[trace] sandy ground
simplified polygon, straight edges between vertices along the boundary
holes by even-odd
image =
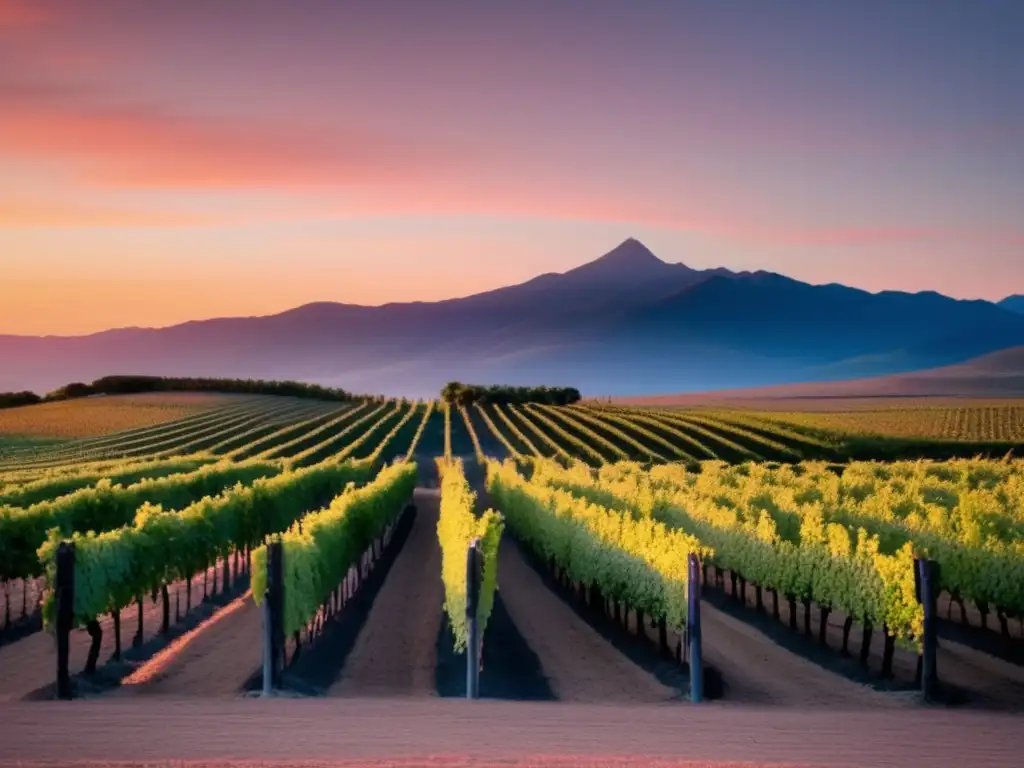
[[[241,693],[250,677],[262,668],[262,612],[252,599],[251,592],[235,600],[183,639],[185,643],[168,648],[167,660],[157,657],[140,669],[139,682],[130,681],[108,695],[119,696],[146,694],[184,694],[196,696],[232,695]]]
[[[538,657],[541,669],[557,699],[565,701],[617,702],[666,702],[678,698],[678,692],[662,684],[658,680],[621,653],[545,585],[536,571],[526,562],[517,546],[506,537],[500,546],[498,571],[499,592],[513,622],[528,645]]]
[[[54,683],[56,674],[55,637],[48,632],[37,631],[31,634],[0,646],[0,701],[13,700],[36,694]],[[69,666],[73,675],[84,669],[91,638],[83,628],[72,632]],[[149,642],[159,635],[162,612],[162,605],[159,599],[155,602],[147,597],[143,603],[143,618],[144,640]],[[135,603],[121,613],[121,631],[122,651],[127,652],[131,647],[136,630],[138,609]],[[114,652],[115,643],[112,617],[106,616],[99,619],[103,634],[98,665],[104,665]],[[176,595],[180,603],[181,614],[185,615],[186,599],[186,583],[181,581],[169,586],[171,623],[174,624]],[[203,579],[201,575],[192,580],[191,604],[194,611],[201,605],[203,596]],[[210,568],[208,585],[211,592],[213,585],[213,569]]]
[[[849,650],[852,658],[843,658],[840,654],[845,616],[837,611],[829,615],[827,626],[828,649],[820,649],[817,642],[820,612],[814,604],[811,609],[812,639],[804,636],[804,612],[802,604],[797,605],[798,633],[789,629],[789,607],[785,599],[779,602],[780,621],[771,618],[772,598],[765,592],[764,599],[766,614],[760,615],[755,612],[755,588],[748,584],[745,604],[735,601],[713,588],[714,581],[711,577],[702,606],[712,601],[723,610],[710,609],[746,634],[755,633],[763,635],[765,641],[783,653],[800,657],[804,664],[834,678],[842,679],[841,674],[879,682],[885,638],[880,629],[873,632],[867,671],[858,661],[862,640],[862,628],[855,626],[850,635]],[[1024,712],[1024,668],[940,635],[937,665],[940,681],[957,687],[970,707]],[[917,662],[917,654],[897,647],[894,659],[894,678],[886,685],[907,688],[914,686]],[[980,630],[980,617],[974,633],[998,641],[998,633]],[[724,581],[726,592],[731,593],[730,580],[727,574]],[[727,664],[733,657],[750,655],[730,653],[730,658],[720,661]],[[709,653],[714,653],[718,646],[709,642]],[[822,664],[836,670],[837,675],[823,669]],[[940,616],[945,616],[946,608],[940,603]],[[954,606],[953,615],[958,618],[958,609]]]
[[[327,693],[332,696],[417,695],[433,695],[435,691],[436,644],[440,627],[444,593],[440,576],[441,557],[436,530],[439,512],[439,490],[418,489],[414,497],[417,513],[409,534],[373,602],[373,606],[342,668],[340,677]]]
[[[145,702],[110,700],[0,704],[0,761],[204,760],[277,761],[454,756],[500,759],[541,755],[666,758],[828,766],[908,766],[993,768],[1019,765],[1022,719],[1004,715],[924,710],[896,712],[830,712],[703,705],[598,705],[445,700],[347,699],[262,700],[154,698]]]
[[[728,701],[789,706],[840,708],[875,708],[896,706],[905,703],[896,698],[851,681],[826,669],[776,644],[756,628],[718,610],[708,602],[701,601],[702,642],[706,663],[715,666],[722,674],[725,686],[724,699]]]

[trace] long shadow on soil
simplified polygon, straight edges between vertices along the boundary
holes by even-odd
[[[713,585],[713,579],[702,585],[702,601],[710,604],[723,613],[759,630],[773,642],[791,652],[814,663],[822,668],[858,683],[868,685],[879,691],[910,691],[914,687],[897,680],[884,680],[864,666],[856,656],[843,657],[837,649],[820,646],[815,635],[810,637],[800,631],[795,631],[773,617],[767,610],[762,613],[739,601]]]
[[[936,622],[939,639],[947,639],[1015,665],[1024,667],[1024,640],[1004,636],[995,631],[971,625],[966,625],[946,619],[940,619]]]
[[[553,578],[550,572],[536,556],[516,540],[510,537],[513,544],[519,549],[527,563],[538,573],[544,584],[556,594],[580,617],[620,652],[667,687],[675,689],[683,698],[689,695],[690,680],[688,664],[664,657],[656,645],[647,639],[637,637],[609,619],[603,614],[592,609]],[[721,674],[715,667],[704,664],[704,695],[706,699],[720,699],[723,694],[723,682]]]
[[[519,632],[501,599],[500,592],[496,592],[491,615],[484,635],[483,666],[480,676],[480,698],[531,701],[550,701],[556,698],[547,679],[543,674],[539,659]],[[456,654],[453,648],[454,637],[446,613],[437,640],[436,686],[438,694],[443,697],[466,697],[466,653]]]
[[[322,696],[337,680],[372,609],[374,601],[412,528],[416,513],[415,505],[410,505],[403,513],[395,529],[388,546],[368,576],[338,614],[327,622],[323,631],[313,642],[302,647],[297,659],[285,668],[282,675],[282,690],[306,696]],[[258,671],[248,680],[243,689],[249,692],[262,691],[262,671]]]
[[[243,595],[249,587],[250,579],[248,573],[238,573],[228,590],[209,595],[171,625],[167,634],[157,634],[138,646],[128,645],[122,648],[120,660],[109,659],[97,667],[93,674],[79,672],[71,676],[73,699],[99,695],[117,687],[143,663],[151,659],[175,640],[191,631],[209,619],[219,610]],[[56,698],[56,682],[32,691],[23,698],[27,701],[48,700]],[[122,625],[122,636],[130,635],[131,630]]]
[[[13,620],[0,631],[0,646],[14,643],[34,633],[43,629],[42,614],[41,610],[37,608],[26,615]]]
[[[816,637],[792,629],[766,612],[760,612],[715,586],[712,579],[702,588],[702,601],[709,603],[722,612],[757,629],[778,645],[828,671],[881,692],[913,692],[918,690],[918,686],[914,681],[894,678],[885,678],[865,666],[855,654],[844,656],[838,648],[820,645]],[[942,682],[940,668],[940,685],[936,693],[936,703],[957,706],[968,703],[968,693]]]

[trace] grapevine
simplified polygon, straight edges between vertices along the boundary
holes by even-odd
[[[437,463],[441,479],[441,501],[437,532],[442,554],[442,579],[445,589],[445,607],[453,633],[455,652],[461,652],[466,648],[468,633],[466,616],[467,568],[467,551],[471,541],[479,537],[483,569],[477,616],[482,639],[491,612],[497,583],[498,548],[505,521],[500,514],[490,509],[477,518],[475,512],[476,495],[468,485],[461,460],[448,461],[439,459]]]

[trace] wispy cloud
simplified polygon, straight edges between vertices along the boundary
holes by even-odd
[[[780,216],[768,223],[765,216],[742,210],[722,211],[700,203],[692,205],[667,199],[646,201],[601,190],[508,183],[498,187],[486,181],[466,186],[437,181],[433,194],[395,194],[389,190],[380,190],[338,203],[329,197],[308,198],[290,207],[283,207],[268,215],[279,220],[314,220],[394,216],[459,218],[464,216],[504,219],[571,221],[655,228],[698,235],[748,246],[829,247],[871,247],[951,242],[1000,247],[1024,245],[1024,231],[1018,230],[938,227],[932,226],[875,226],[863,223],[823,226],[783,220]]]
[[[50,200],[0,199],[0,229],[21,228],[163,228],[207,226],[225,223],[225,218],[218,215],[199,212],[183,212],[144,210]]]
[[[172,189],[252,189],[303,190],[394,183],[430,174],[457,161],[454,154],[410,136],[389,136],[358,128],[317,131],[304,124],[263,120],[257,123],[183,114],[151,105],[122,103],[76,88],[0,77],[0,101],[5,106],[0,126],[0,145],[5,153],[59,167],[92,186],[115,188]]]

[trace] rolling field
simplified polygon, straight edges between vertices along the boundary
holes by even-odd
[[[181,392],[177,393],[153,393],[130,395],[100,396],[48,403],[12,409],[0,410],[0,437],[68,439],[98,436],[161,424],[191,415],[223,407],[232,401],[235,396],[218,394]]]
[[[767,423],[793,426],[841,438],[847,435],[984,443],[1004,443],[1008,445],[1024,442],[1024,401],[1009,402],[975,402],[965,405],[941,405],[922,407],[898,407],[833,411],[812,413],[787,411],[753,414],[748,416]]]
[[[426,703],[465,696],[465,551],[471,537],[482,536],[487,567],[478,616],[483,627],[481,695],[484,699],[622,708],[621,712],[692,711],[686,635],[687,555],[697,552],[703,564],[700,605],[707,699],[730,719],[753,710],[875,713],[889,725],[930,728],[944,715],[921,704],[916,681],[922,609],[913,592],[913,551],[924,551],[940,565],[938,668],[948,714],[1024,712],[1024,464],[997,460],[849,463],[843,436],[859,435],[832,415],[580,405],[476,404],[461,408],[378,400],[337,403],[244,395],[169,420],[83,436],[7,458],[0,466],[0,703],[52,698],[55,691],[51,595],[56,542],[75,542],[77,628],[70,633],[70,670],[77,698],[146,711],[182,696],[195,703],[259,691],[268,537],[279,537],[294,567],[285,567],[284,666],[280,687],[290,696],[358,702],[382,698]],[[998,409],[952,430],[971,449],[990,423],[1019,417]],[[950,438],[893,426],[892,440]],[[995,743],[1018,720],[991,720]],[[646,754],[677,755],[667,742],[655,740]],[[82,757],[98,737],[77,729]],[[925,417],[895,410],[888,418],[923,424]],[[806,761],[821,765],[829,754],[809,749]]]

